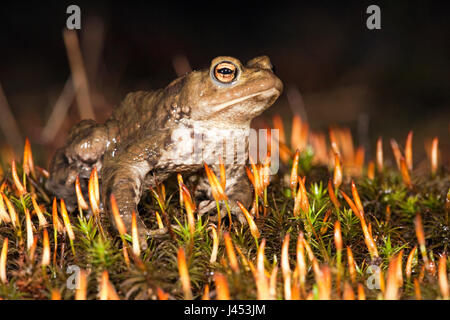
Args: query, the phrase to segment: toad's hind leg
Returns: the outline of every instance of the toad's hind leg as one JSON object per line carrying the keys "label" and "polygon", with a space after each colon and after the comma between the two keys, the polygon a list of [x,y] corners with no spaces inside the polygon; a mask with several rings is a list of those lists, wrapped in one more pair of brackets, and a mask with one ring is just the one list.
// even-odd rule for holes
{"label": "toad's hind leg", "polygon": [[76,197],[74,185],[76,179],[77,173],[76,168],[68,163],[68,160],[64,153],[64,148],[60,148],[62,149],[58,149],[50,165],[50,176],[45,185],[48,190],[59,199],[64,199],[66,206],[69,211],[73,211],[76,205]]}
{"label": "toad's hind leg", "polygon": [[69,134],[66,145],[62,148],[58,149],[50,164],[49,170],[50,172],[50,177],[46,184],[46,188],[59,198],[64,199],[69,210],[73,211],[76,205],[76,197],[74,184],[77,176],[79,176],[82,185],[82,189],[86,192],[85,184],[94,166],[101,170],[103,156],[107,148],[108,142],[108,131],[105,125],[98,124],[92,120],[84,120],[72,128]]}

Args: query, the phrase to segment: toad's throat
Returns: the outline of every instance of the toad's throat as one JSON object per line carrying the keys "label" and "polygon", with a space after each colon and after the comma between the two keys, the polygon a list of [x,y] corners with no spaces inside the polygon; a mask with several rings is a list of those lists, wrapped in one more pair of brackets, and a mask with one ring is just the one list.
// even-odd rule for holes
{"label": "toad's throat", "polygon": [[274,96],[279,95],[279,90],[275,89],[277,88],[272,87],[272,88],[261,91],[245,96],[231,100],[225,102],[211,107],[210,109],[214,112],[222,111],[241,102],[242,102],[257,96],[261,96],[263,98],[269,98]]}

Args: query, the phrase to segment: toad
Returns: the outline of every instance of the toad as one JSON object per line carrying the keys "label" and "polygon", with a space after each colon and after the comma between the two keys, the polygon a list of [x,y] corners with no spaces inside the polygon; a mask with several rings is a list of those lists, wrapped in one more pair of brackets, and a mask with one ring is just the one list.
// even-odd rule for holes
{"label": "toad", "polygon": [[[131,230],[132,211],[136,213],[140,240],[144,241],[151,233],[139,216],[137,209],[143,190],[167,179],[174,174],[193,175],[198,178],[195,199],[203,199],[199,203],[199,215],[216,209],[208,182],[203,172],[203,164],[208,162],[217,173],[218,157],[213,156],[217,150],[227,149],[223,158],[225,164],[227,180],[225,191],[230,200],[230,207],[233,214],[240,215],[236,200],[248,207],[252,200],[251,187],[245,173],[245,162],[237,161],[236,153],[228,151],[242,148],[244,161],[248,158],[248,145],[251,120],[260,114],[275,102],[281,93],[283,86],[279,78],[273,73],[271,62],[267,56],[256,57],[244,65],[237,58],[221,56],[212,60],[209,69],[193,71],[176,79],[163,89],[152,91],[141,91],[129,93],[119,105],[115,107],[110,118],[103,124],[90,120],[83,120],[70,130],[66,144],[56,152],[50,164],[50,177],[45,186],[57,196],[65,200],[68,208],[73,210],[77,206],[74,184],[78,175],[84,190],[92,170],[96,166],[99,174],[103,210],[107,215],[111,213],[110,202],[111,194],[115,196],[118,208],[127,230]],[[225,135],[227,143],[221,141]]]}

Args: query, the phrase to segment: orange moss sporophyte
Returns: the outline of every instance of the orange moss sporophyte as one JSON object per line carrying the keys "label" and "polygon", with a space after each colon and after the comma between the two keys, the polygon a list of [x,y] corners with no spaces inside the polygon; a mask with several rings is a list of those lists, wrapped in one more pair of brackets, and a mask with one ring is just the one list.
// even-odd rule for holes
{"label": "orange moss sporophyte", "polygon": [[192,237],[193,237],[195,230],[195,221],[194,212],[196,209],[195,203],[193,201],[189,191],[187,187],[182,183],[181,184],[181,192],[183,195],[184,205],[186,212],[188,223],[189,229],[191,236]]}
{"label": "orange moss sporophyte", "polygon": [[431,166],[431,175],[434,176],[436,175],[438,168],[438,161],[439,151],[438,149],[439,141],[438,137],[435,137],[432,142],[431,149],[431,160],[430,158]]}
{"label": "orange moss sporophyte", "polygon": [[193,298],[192,294],[191,285],[188,269],[186,262],[185,252],[183,248],[179,248],[177,257],[179,274],[182,287],[184,294],[184,298],[187,300],[192,300]]}
{"label": "orange moss sporophyte", "polygon": [[407,166],[410,171],[413,169],[413,132],[412,130],[408,133],[405,145],[405,158]]}
{"label": "orange moss sporophyte", "polygon": [[405,267],[405,274],[408,281],[410,280],[412,272],[413,264],[417,250],[417,246],[414,246],[410,252],[407,259]]}
{"label": "orange moss sporophyte", "polygon": [[234,248],[231,237],[229,233],[230,232],[225,232],[223,236],[224,238],[226,252],[231,269],[235,272],[239,272],[239,266],[237,258],[235,253]]}
{"label": "orange moss sporophyte", "polygon": [[77,197],[77,202],[80,209],[84,210],[88,210],[89,208],[89,207],[84,198],[82,192],[79,179],[79,176],[77,176],[75,184],[76,195]]}
{"label": "orange moss sporophyte", "polygon": [[262,239],[258,248],[256,260],[256,269],[254,275],[256,285],[257,293],[257,299],[262,300],[270,299],[270,293],[269,280],[266,275],[264,264],[264,256],[265,244],[266,240]]}
{"label": "orange moss sporophyte", "polygon": [[[48,223],[46,218],[36,200],[36,196],[33,194],[31,197],[31,199],[35,214],[37,215],[39,222],[39,227],[42,227],[47,225]],[[1,211],[1,202],[0,204],[0,213]],[[0,202],[2,201],[0,198]]]}
{"label": "orange moss sporophyte", "polygon": [[442,254],[439,258],[438,269],[438,280],[441,293],[443,299],[445,300],[449,300],[450,298],[450,294],[449,283],[447,273],[447,258],[446,254]]}
{"label": "orange moss sporophyte", "polygon": [[2,249],[0,257],[0,279],[4,284],[8,282],[7,277],[7,271],[6,266],[7,262],[8,246],[8,242],[9,242],[8,238],[4,238],[3,243]]}
{"label": "orange moss sporophyte", "polygon": [[258,239],[260,237],[260,233],[257,227],[253,218],[245,207],[238,201],[237,200],[237,204],[243,213],[246,219],[249,226],[250,231],[252,235],[255,239]]}

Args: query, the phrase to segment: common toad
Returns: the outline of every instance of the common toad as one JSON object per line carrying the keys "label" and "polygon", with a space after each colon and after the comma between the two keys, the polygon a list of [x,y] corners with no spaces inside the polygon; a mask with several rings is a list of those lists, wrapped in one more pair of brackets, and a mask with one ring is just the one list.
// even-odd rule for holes
{"label": "common toad", "polygon": [[[213,59],[208,69],[193,71],[176,79],[162,90],[130,92],[114,110],[110,118],[103,125],[91,120],[83,120],[71,129],[66,144],[57,151],[50,164],[50,177],[46,187],[58,197],[65,199],[68,207],[74,209],[76,202],[74,183],[78,175],[84,190],[94,165],[99,172],[103,209],[110,214],[110,197],[113,193],[126,228],[130,231],[132,212],[136,211],[140,238],[142,242],[150,233],[138,215],[137,209],[143,190],[165,180],[170,176],[177,173],[198,175],[203,166],[203,162],[209,163],[212,154],[223,146],[222,138],[224,134],[238,145],[244,148],[245,161],[248,156],[248,140],[251,120],[273,104],[282,92],[283,84],[272,71],[272,64],[267,56],[255,57],[244,66],[237,58],[223,56]],[[238,200],[249,207],[252,197],[251,190],[242,162],[237,163],[233,155],[225,159],[227,180],[225,192],[231,200],[230,204],[233,214],[240,212],[234,201]],[[199,179],[195,194],[197,199],[207,199],[199,202],[199,212],[204,213],[215,208],[208,182],[204,176]],[[217,169],[217,161],[211,164],[213,169]],[[196,142],[200,136],[201,146]]]}

